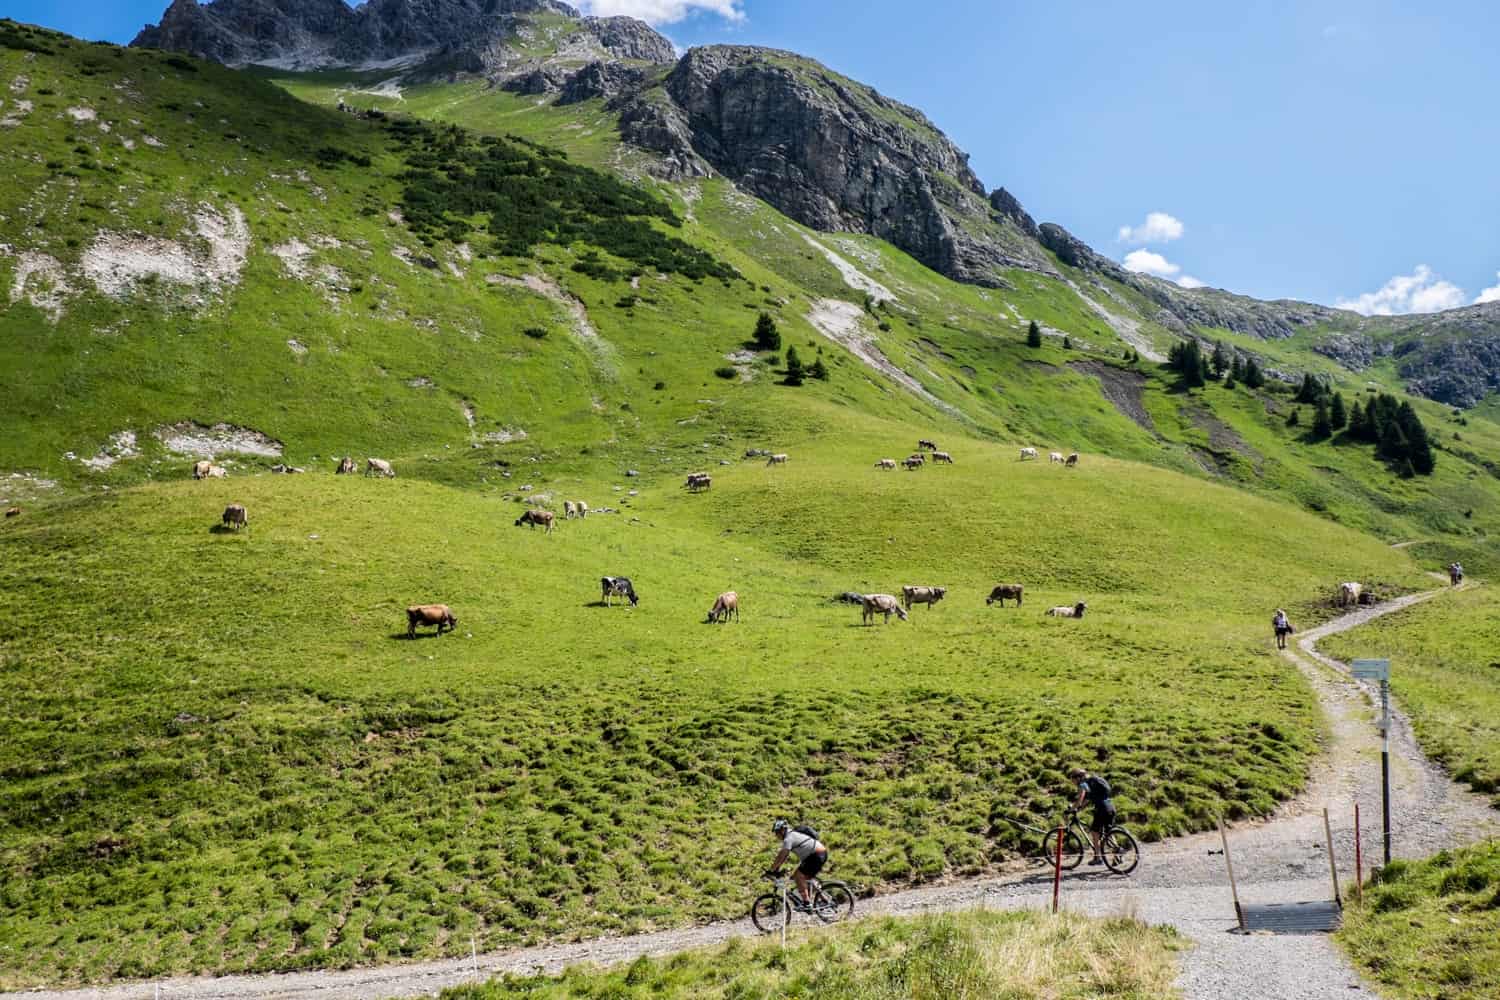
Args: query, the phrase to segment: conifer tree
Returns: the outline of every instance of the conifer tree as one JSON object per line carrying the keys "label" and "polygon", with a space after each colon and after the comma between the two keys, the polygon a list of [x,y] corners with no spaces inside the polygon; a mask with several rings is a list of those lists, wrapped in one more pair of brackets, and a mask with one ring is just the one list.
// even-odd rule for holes
{"label": "conifer tree", "polygon": [[1216,379],[1222,379],[1226,372],[1230,370],[1230,363],[1228,354],[1222,341],[1216,341],[1212,360],[1213,374]]}
{"label": "conifer tree", "polygon": [[1324,440],[1331,436],[1333,431],[1329,406],[1325,399],[1319,398],[1315,405],[1314,418],[1312,428],[1312,434],[1315,440]]}
{"label": "conifer tree", "polygon": [[1038,348],[1042,346],[1042,336],[1040,328],[1038,324],[1035,320],[1031,320],[1028,325],[1027,344],[1029,347]]}
{"label": "conifer tree", "polygon": [[758,349],[765,351],[776,351],[780,349],[781,343],[781,337],[774,320],[767,312],[760,312],[755,329],[754,340]]}
{"label": "conifer tree", "polygon": [[1341,393],[1334,393],[1330,410],[1330,423],[1331,429],[1336,431],[1345,427],[1348,422],[1348,416],[1344,399]]}
{"label": "conifer tree", "polygon": [[1294,408],[1287,419],[1286,426],[1291,427],[1298,427],[1300,424],[1300,410],[1295,408]]}
{"label": "conifer tree", "polygon": [[785,384],[793,386],[803,385],[804,369],[795,347],[790,347],[787,352],[786,359],[786,373]]}
{"label": "conifer tree", "polygon": [[821,357],[815,359],[813,364],[808,370],[808,374],[813,378],[825,382],[828,378],[828,370]]}

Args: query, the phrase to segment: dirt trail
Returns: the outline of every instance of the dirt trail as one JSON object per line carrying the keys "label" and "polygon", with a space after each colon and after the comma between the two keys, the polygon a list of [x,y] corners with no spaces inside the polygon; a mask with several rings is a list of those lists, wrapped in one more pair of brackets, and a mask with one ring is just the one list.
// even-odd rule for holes
{"label": "dirt trail", "polygon": [[[1125,880],[1085,867],[1065,878],[1062,897],[1067,908],[1098,915],[1132,914],[1147,922],[1170,924],[1197,944],[1184,955],[1180,984],[1187,999],[1236,1000],[1373,996],[1326,936],[1246,936],[1230,933],[1236,925],[1216,833],[1187,836],[1148,846],[1136,874]],[[1243,902],[1262,903],[1330,898],[1322,809],[1330,808],[1341,881],[1354,869],[1351,806],[1357,797],[1365,818],[1361,839],[1366,864],[1379,858],[1379,748],[1372,688],[1351,679],[1343,665],[1316,651],[1317,641],[1439,595],[1442,589],[1360,609],[1304,633],[1284,655],[1303,672],[1319,698],[1329,730],[1321,756],[1314,762],[1307,789],[1267,819],[1233,825],[1229,840]],[[618,965],[644,955],[661,956],[755,934],[746,920],[641,935],[483,954],[468,958],[347,970],[171,979],[74,990],[0,994],[0,1000],[210,1000],[232,996],[264,1000],[375,1000],[431,994],[447,987],[504,974],[556,973],[573,964]],[[1417,857],[1500,833],[1500,814],[1483,799],[1454,784],[1418,749],[1405,716],[1393,706],[1392,752],[1393,852],[1396,857]],[[1050,901],[1051,874],[1038,863],[1022,864],[1006,874],[898,892],[860,902],[860,915],[902,915],[986,908],[1043,909]]]}

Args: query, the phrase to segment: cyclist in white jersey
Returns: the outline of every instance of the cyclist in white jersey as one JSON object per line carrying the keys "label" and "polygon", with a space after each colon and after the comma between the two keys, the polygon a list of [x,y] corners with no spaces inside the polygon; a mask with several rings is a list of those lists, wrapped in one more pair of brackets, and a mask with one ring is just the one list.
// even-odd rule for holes
{"label": "cyclist in white jersey", "polygon": [[772,832],[781,842],[780,850],[768,875],[778,876],[782,865],[789,856],[795,856],[799,863],[793,874],[803,907],[811,907],[811,898],[808,880],[815,877],[826,863],[828,856],[827,847],[817,837],[793,828],[782,818],[773,823]]}

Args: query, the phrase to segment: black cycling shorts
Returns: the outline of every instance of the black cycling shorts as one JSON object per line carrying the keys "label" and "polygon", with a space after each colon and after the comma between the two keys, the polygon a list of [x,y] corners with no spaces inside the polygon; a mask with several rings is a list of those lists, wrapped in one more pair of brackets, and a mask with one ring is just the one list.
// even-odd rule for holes
{"label": "black cycling shorts", "polygon": [[827,852],[815,852],[802,861],[796,870],[808,878],[816,877],[827,862]]}
{"label": "black cycling shorts", "polygon": [[1113,805],[1095,805],[1090,828],[1092,832],[1102,834],[1114,823],[1116,812]]}

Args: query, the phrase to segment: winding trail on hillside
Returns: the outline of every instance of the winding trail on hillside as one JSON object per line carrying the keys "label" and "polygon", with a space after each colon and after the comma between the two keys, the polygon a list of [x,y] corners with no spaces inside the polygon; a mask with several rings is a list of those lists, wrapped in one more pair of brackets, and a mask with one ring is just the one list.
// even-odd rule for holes
{"label": "winding trail on hillside", "polygon": [[[1146,847],[1138,871],[1127,880],[1084,867],[1064,878],[1063,905],[1093,915],[1132,915],[1149,923],[1171,925],[1197,945],[1183,954],[1179,986],[1188,1000],[1243,1000],[1374,996],[1325,935],[1271,936],[1234,934],[1236,923],[1216,833],[1186,836]],[[1344,891],[1354,867],[1352,802],[1360,801],[1365,819],[1361,838],[1366,862],[1380,858],[1379,738],[1374,725],[1378,696],[1371,687],[1351,679],[1345,666],[1316,650],[1317,641],[1435,597],[1446,588],[1361,608],[1307,631],[1283,654],[1302,671],[1317,695],[1328,726],[1321,753],[1312,766],[1307,788],[1267,818],[1234,825],[1229,839],[1241,898],[1247,904],[1330,899],[1322,809],[1333,812],[1334,844]],[[619,965],[643,956],[663,956],[756,934],[748,919],[661,932],[475,955],[467,958],[342,970],[166,979],[73,990],[0,994],[0,1000],[204,1000],[233,997],[257,1000],[372,1000],[418,996],[504,974],[554,974],[574,964]],[[1393,705],[1392,752],[1393,854],[1412,859],[1500,833],[1500,814],[1482,798],[1456,785],[1420,751],[1405,715]],[[860,902],[860,915],[912,915],[975,909],[1041,909],[1050,904],[1051,874],[1037,863],[1023,864],[1004,874],[891,893]]]}

